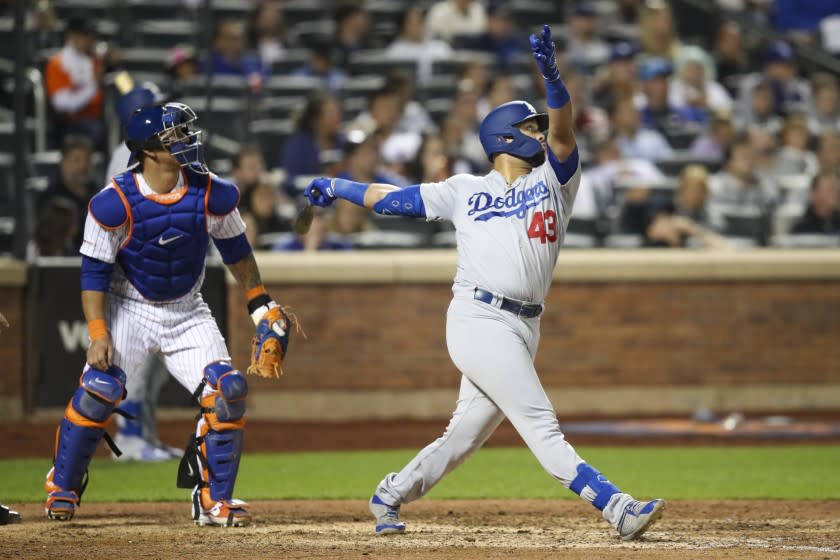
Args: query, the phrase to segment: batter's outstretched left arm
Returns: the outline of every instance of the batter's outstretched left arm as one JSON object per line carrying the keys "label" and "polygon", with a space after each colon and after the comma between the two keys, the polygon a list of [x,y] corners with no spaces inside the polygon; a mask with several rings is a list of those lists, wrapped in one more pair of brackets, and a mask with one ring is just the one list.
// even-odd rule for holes
{"label": "batter's outstretched left arm", "polygon": [[425,206],[421,197],[419,185],[412,185],[402,188],[393,185],[380,183],[361,183],[344,179],[324,177],[311,181],[303,193],[312,205],[325,207],[331,205],[333,201],[339,198],[344,199],[384,215],[395,215],[426,218]]}
{"label": "batter's outstretched left arm", "polygon": [[549,26],[545,24],[539,37],[533,34],[529,37],[533,55],[544,78],[546,91],[549,121],[549,126],[546,137],[547,143],[559,161],[565,161],[572,153],[576,147],[576,143],[573,130],[573,120],[572,105],[569,94],[561,78],[556,61],[556,51]]}

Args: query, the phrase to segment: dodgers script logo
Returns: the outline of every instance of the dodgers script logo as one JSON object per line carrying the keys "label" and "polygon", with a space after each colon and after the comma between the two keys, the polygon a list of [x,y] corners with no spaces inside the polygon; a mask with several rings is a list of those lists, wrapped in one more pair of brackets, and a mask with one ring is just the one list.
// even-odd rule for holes
{"label": "dodgers script logo", "polygon": [[484,192],[475,193],[469,198],[468,202],[471,207],[468,213],[469,217],[478,214],[473,220],[478,221],[486,221],[496,217],[506,217],[515,216],[521,219],[525,218],[527,210],[538,205],[549,197],[550,191],[544,182],[540,181],[529,188],[521,190],[513,188],[503,197],[493,197],[490,193]]}

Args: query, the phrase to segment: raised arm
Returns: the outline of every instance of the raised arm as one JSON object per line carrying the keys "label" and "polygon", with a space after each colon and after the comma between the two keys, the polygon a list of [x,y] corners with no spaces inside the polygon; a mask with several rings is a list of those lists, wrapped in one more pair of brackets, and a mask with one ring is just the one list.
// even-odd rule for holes
{"label": "raised arm", "polygon": [[546,140],[554,155],[561,161],[565,161],[572,153],[576,147],[576,143],[573,131],[573,119],[572,106],[569,94],[561,78],[556,61],[556,49],[551,37],[551,32],[548,25],[544,25],[539,37],[533,34],[529,36],[532,52],[545,81],[549,122]]}

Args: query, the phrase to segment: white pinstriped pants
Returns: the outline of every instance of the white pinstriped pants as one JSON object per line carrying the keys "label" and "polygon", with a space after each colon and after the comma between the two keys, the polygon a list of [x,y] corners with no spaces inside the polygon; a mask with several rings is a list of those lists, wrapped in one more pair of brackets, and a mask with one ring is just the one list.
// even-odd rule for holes
{"label": "white pinstriped pants", "polygon": [[130,399],[145,381],[137,372],[149,354],[158,354],[168,370],[184,388],[191,393],[197,388],[203,377],[204,366],[212,362],[221,360],[230,361],[228,349],[209,308],[198,293],[176,302],[158,303],[136,301],[112,293],[107,295],[105,317],[114,345],[114,363],[125,371],[127,378],[126,389]]}

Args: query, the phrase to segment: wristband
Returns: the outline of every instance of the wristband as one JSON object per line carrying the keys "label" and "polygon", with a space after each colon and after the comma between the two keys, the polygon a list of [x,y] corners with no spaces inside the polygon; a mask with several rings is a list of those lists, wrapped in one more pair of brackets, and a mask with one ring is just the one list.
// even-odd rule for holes
{"label": "wristband", "polygon": [[558,76],[556,79],[548,81],[546,78],[545,83],[547,102],[547,106],[552,109],[559,109],[566,105],[570,101],[570,96],[562,79]]}
{"label": "wristband", "polygon": [[253,287],[246,291],[246,298],[249,302],[257,297],[261,295],[266,295],[267,291],[263,284]]}
{"label": "wristband", "polygon": [[255,326],[259,324],[263,316],[270,310],[279,306],[272,300],[269,299],[268,303],[263,304],[251,311],[249,306],[250,315]]}
{"label": "wristband", "polygon": [[364,197],[369,184],[356,182],[350,180],[334,178],[331,185],[334,195],[339,198],[345,199],[360,206],[364,206]]}
{"label": "wristband", "polygon": [[104,319],[96,319],[88,322],[88,327],[89,337],[91,341],[94,341],[107,336],[107,330],[106,323]]}

